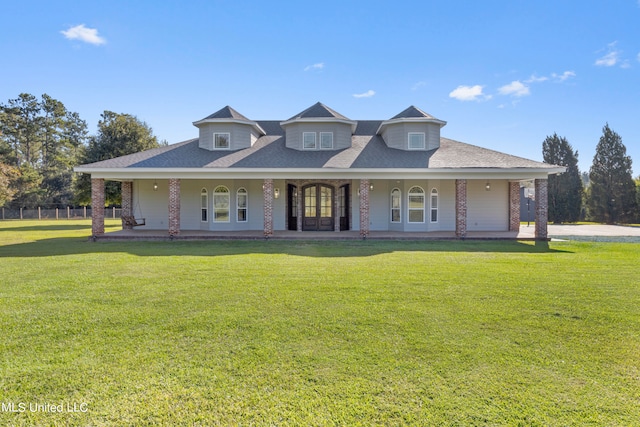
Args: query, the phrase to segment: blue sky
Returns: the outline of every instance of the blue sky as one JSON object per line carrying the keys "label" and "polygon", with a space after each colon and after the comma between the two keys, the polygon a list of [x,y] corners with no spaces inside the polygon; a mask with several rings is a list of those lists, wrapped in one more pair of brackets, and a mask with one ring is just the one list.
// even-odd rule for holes
{"label": "blue sky", "polygon": [[605,122],[620,135],[634,162],[634,175],[640,174],[640,0],[540,1],[332,1],[313,2],[287,1],[90,1],[6,1],[0,19],[0,102],[4,102],[24,91],[39,96],[45,92],[81,115],[94,134],[102,110],[133,114],[148,123],[159,138],[173,143],[198,136],[192,123],[227,105],[254,120],[287,119],[318,101],[353,119],[388,119],[412,104],[446,122],[442,136],[541,161],[542,140],[555,132],[567,139],[578,150],[581,170],[588,170]]}

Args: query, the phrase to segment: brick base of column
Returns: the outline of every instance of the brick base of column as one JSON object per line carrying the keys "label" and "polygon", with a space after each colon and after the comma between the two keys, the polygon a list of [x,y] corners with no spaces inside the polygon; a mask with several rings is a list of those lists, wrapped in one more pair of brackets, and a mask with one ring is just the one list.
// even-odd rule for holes
{"label": "brick base of column", "polygon": [[104,215],[105,193],[105,183],[104,179],[91,179],[92,215],[92,236],[94,237],[104,234]]}
{"label": "brick base of column", "polygon": [[535,179],[535,236],[536,240],[548,240],[548,179]]}
{"label": "brick base of column", "polygon": [[180,234],[180,179],[168,179],[169,191],[169,227],[168,232],[170,237],[176,236]]}
{"label": "brick base of column", "polygon": [[[132,210],[133,202],[133,183],[130,181],[125,181],[121,183],[121,207],[122,205],[121,217],[133,216],[133,208]],[[131,229],[134,227],[130,221],[123,221],[122,228],[125,229]]]}
{"label": "brick base of column", "polygon": [[520,186],[519,182],[509,182],[509,201],[510,199],[509,216],[510,219],[509,224],[509,230],[518,232],[520,228]]}
{"label": "brick base of column", "polygon": [[467,181],[463,179],[455,181],[455,200],[456,222],[455,236],[459,238],[465,238],[467,231]]}
{"label": "brick base of column", "polygon": [[265,238],[273,237],[273,194],[274,188],[273,179],[264,179],[263,188],[264,210],[264,229],[263,229]]}
{"label": "brick base of column", "polygon": [[370,207],[369,193],[370,187],[370,183],[369,179],[361,179],[360,182],[359,192],[359,196],[360,228],[360,235],[364,240],[369,236],[370,221],[369,215]]}

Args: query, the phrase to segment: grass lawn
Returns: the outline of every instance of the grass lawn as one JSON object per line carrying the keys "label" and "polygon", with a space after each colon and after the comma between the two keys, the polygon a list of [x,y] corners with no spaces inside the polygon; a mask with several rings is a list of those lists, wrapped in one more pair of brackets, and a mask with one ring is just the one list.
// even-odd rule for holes
{"label": "grass lawn", "polygon": [[458,241],[435,242],[353,241],[319,242],[259,241],[157,242],[88,242],[90,221],[0,221],[0,425],[416,425],[627,426],[640,425],[640,243],[551,242],[548,246],[534,243]]}

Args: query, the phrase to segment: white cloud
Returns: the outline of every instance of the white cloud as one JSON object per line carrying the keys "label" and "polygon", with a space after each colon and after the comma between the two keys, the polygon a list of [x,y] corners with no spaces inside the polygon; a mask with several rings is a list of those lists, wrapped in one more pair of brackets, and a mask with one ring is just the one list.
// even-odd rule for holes
{"label": "white cloud", "polygon": [[562,82],[563,82],[571,78],[576,76],[576,73],[572,71],[565,71],[563,74],[559,75],[555,73],[552,73],[552,77],[556,80]]}
{"label": "white cloud", "polygon": [[304,68],[304,71],[317,70],[322,70],[324,67],[324,63],[320,62],[320,63],[313,64],[308,66]]}
{"label": "white cloud", "polygon": [[603,56],[599,58],[595,61],[595,65],[600,66],[608,67],[615,66],[619,62],[622,51],[616,49],[617,41],[610,43],[607,47],[607,53]]}
{"label": "white cloud", "polygon": [[525,80],[525,83],[535,83],[547,81],[549,78],[544,76],[538,77],[534,75],[533,75],[527,80]]}
{"label": "white cloud", "polygon": [[507,85],[503,86],[498,89],[499,93],[503,95],[511,95],[516,97],[520,97],[530,95],[529,87],[525,85],[521,82],[516,80]]}
{"label": "white cloud", "polygon": [[461,85],[449,93],[449,97],[456,99],[460,101],[477,101],[483,99],[489,99],[492,97],[483,94],[483,90],[484,86],[479,85],[469,86]]}
{"label": "white cloud", "polygon": [[60,32],[68,39],[73,40],[79,40],[90,44],[97,45],[101,45],[106,43],[106,39],[98,35],[98,30],[96,29],[88,28],[83,24],[74,27],[70,27],[68,30]]}
{"label": "white cloud", "polygon": [[423,81],[420,81],[418,82],[412,86],[411,90],[414,91],[419,89],[427,85],[427,83]]}
{"label": "white cloud", "polygon": [[369,91],[359,94],[353,94],[353,97],[358,98],[369,98],[374,96],[376,92],[372,90],[367,90]]}

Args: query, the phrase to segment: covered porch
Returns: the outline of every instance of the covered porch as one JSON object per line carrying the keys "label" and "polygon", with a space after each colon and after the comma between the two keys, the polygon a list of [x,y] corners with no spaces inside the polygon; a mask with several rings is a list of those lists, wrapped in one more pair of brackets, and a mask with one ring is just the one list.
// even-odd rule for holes
{"label": "covered porch", "polygon": [[[393,224],[387,229],[372,228],[372,214],[384,209],[391,219],[393,215],[393,200],[387,207],[388,198],[382,206],[378,195],[374,200],[372,194],[374,181],[368,178],[352,177],[332,181],[322,180],[279,180],[281,184],[293,182],[299,184],[295,193],[298,200],[304,199],[303,189],[308,188],[307,184],[313,182],[327,182],[335,184],[328,208],[334,220],[326,231],[310,231],[303,226],[302,203],[297,203],[294,210],[298,213],[297,218],[291,217],[291,197],[278,199],[279,188],[275,187],[273,177],[260,180],[262,190],[258,225],[252,229],[244,230],[227,228],[222,230],[196,229],[181,227],[181,199],[181,178],[166,178],[167,192],[156,195],[165,198],[168,208],[165,228],[141,227],[135,228],[131,222],[123,220],[123,230],[116,236],[110,232],[108,237],[124,239],[187,239],[264,238],[287,239],[297,238],[308,239],[397,239],[401,238],[414,239],[530,239],[547,240],[547,199],[546,195],[547,179],[536,178],[535,229],[520,232],[519,180],[503,180],[504,221],[508,221],[504,228],[480,231],[468,226],[469,208],[478,198],[478,180],[456,179],[451,181],[450,228],[441,230],[424,228],[420,230],[394,229]],[[122,216],[129,218],[134,217],[134,181],[122,181]],[[92,239],[97,240],[104,236],[104,213],[99,208],[92,211]],[[104,178],[92,178],[92,205],[97,206],[104,205]],[[426,226],[429,203],[424,196],[422,217]],[[345,203],[354,208],[348,214],[347,225],[343,222]],[[337,189],[353,187],[344,200]],[[283,225],[277,227],[277,220]],[[323,188],[319,184],[318,193]]]}

